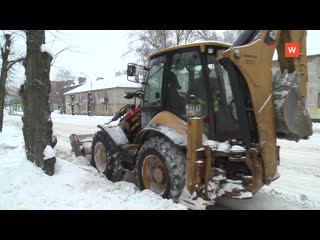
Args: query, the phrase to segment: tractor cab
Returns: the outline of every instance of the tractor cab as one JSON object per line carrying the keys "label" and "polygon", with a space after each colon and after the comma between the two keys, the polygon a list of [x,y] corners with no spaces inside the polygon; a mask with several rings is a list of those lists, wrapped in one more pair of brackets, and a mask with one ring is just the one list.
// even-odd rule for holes
{"label": "tractor cab", "polygon": [[[147,71],[144,81],[144,93],[141,107],[143,114],[141,121],[142,128],[144,128],[156,114],[162,111],[169,111],[185,121],[187,121],[187,112],[186,107],[191,101],[191,96],[195,97],[195,102],[200,108],[199,115],[203,120],[203,128],[204,132],[208,138],[218,141],[225,141],[229,139],[241,139],[240,126],[234,91],[235,87],[231,85],[229,76],[225,68],[216,59],[217,52],[222,49],[228,49],[230,45],[218,42],[203,42],[169,48],[162,50],[150,56],[148,68],[144,67]],[[137,72],[133,64],[129,64],[128,69],[128,76],[139,78],[135,76]]]}

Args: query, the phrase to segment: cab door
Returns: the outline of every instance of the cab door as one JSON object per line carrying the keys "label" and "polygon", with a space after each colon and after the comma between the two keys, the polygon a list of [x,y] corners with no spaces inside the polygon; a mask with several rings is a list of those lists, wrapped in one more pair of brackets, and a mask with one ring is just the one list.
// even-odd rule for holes
{"label": "cab door", "polygon": [[[191,95],[195,95],[201,107],[201,118],[206,119],[208,115],[209,98],[208,85],[205,69],[203,67],[203,58],[199,47],[187,49],[179,50],[170,55],[167,75],[165,82],[165,88],[166,100],[165,105],[168,110],[174,113],[186,121],[186,111],[185,107],[188,102]],[[204,131],[209,137],[209,122],[204,120]]]}
{"label": "cab door", "polygon": [[164,73],[166,62],[166,56],[160,56],[150,60],[149,66],[149,70],[146,76],[144,88],[144,95],[142,105],[142,112],[143,112],[141,120],[142,128],[144,128],[149,122],[157,113],[161,111],[161,108],[163,104],[163,95],[162,97],[163,87],[162,89],[163,83]]}

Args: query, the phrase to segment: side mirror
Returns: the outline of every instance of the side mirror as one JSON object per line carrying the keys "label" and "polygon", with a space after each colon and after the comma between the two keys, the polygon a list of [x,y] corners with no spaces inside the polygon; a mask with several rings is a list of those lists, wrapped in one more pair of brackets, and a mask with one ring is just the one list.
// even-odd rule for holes
{"label": "side mirror", "polygon": [[139,83],[143,83],[143,77],[142,75],[143,71],[148,71],[149,69],[144,66],[133,63],[128,63],[127,68],[127,80],[133,82]]}
{"label": "side mirror", "polygon": [[136,66],[132,65],[128,65],[127,70],[127,75],[131,77],[137,76],[136,75]]}

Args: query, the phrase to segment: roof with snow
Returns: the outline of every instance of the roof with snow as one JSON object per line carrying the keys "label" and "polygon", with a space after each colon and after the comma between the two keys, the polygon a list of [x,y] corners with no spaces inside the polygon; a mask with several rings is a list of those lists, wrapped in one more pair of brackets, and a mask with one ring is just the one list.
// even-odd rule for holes
{"label": "roof with snow", "polygon": [[142,86],[141,84],[128,81],[126,75],[121,75],[123,76],[117,76],[112,79],[92,80],[92,88],[91,85],[91,81],[87,79],[87,82],[80,86],[65,93],[64,92],[65,95],[74,93],[87,92],[91,91],[98,90],[122,87],[123,88],[141,88]]}

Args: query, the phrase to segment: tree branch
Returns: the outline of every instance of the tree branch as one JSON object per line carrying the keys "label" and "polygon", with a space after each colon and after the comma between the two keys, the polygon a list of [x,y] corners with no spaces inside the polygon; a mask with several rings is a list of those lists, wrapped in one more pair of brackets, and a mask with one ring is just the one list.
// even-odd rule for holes
{"label": "tree branch", "polygon": [[22,57],[17,59],[16,59],[8,62],[7,70],[9,71],[13,65],[19,62],[21,62],[25,59]]}

